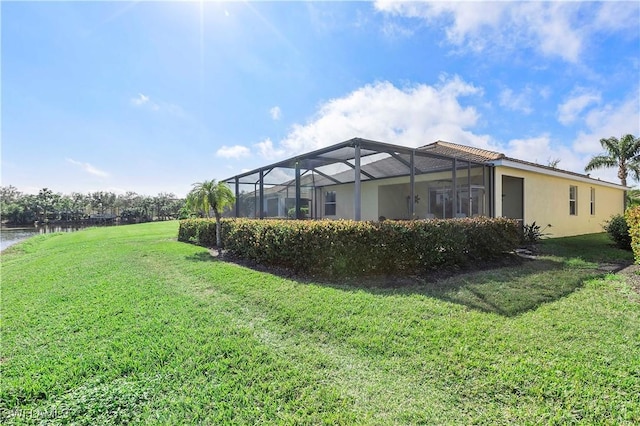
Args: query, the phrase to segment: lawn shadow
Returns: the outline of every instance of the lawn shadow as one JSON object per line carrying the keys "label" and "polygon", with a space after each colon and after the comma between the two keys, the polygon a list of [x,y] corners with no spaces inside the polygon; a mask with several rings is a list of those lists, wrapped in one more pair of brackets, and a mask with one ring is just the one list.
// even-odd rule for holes
{"label": "lawn shadow", "polygon": [[496,264],[487,264],[466,270],[439,270],[420,276],[387,276],[344,278],[333,278],[299,275],[286,268],[269,268],[265,266],[225,256],[225,260],[258,271],[294,280],[300,283],[326,286],[345,291],[366,291],[380,296],[415,295],[422,295],[465,306],[474,310],[510,317],[516,316],[535,309],[543,304],[555,301],[567,296],[582,286],[586,280],[604,276],[609,272],[596,269],[594,265],[574,264],[561,259],[541,258],[534,260],[510,257]]}
{"label": "lawn shadow", "polygon": [[593,269],[568,267],[563,262],[542,259],[523,262],[521,265],[463,274],[446,279],[429,282],[411,289],[400,289],[399,292],[416,293],[465,306],[475,310],[497,314],[508,317],[516,316],[535,309],[543,304],[556,301],[567,296],[583,286],[585,281],[605,274]]}
{"label": "lawn shadow", "polygon": [[185,259],[190,261],[209,262],[217,262],[221,260],[217,258],[217,251],[214,255],[211,250],[207,250],[206,252],[199,252],[191,255],[185,256]]}

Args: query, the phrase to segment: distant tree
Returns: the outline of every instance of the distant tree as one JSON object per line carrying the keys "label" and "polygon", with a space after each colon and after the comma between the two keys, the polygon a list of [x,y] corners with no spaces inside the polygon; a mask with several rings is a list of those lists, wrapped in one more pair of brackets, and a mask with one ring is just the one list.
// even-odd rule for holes
{"label": "distant tree", "polygon": [[83,219],[87,215],[87,211],[90,206],[90,200],[89,196],[81,193],[74,192],[71,194],[72,204],[71,206],[72,210],[72,220],[77,221]]}
{"label": "distant tree", "polygon": [[24,194],[18,201],[18,207],[15,211],[15,216],[9,220],[13,223],[20,224],[33,224],[37,220],[38,216],[38,200],[36,195],[28,194]]}
{"label": "distant tree", "polygon": [[155,197],[153,198],[156,210],[158,220],[167,220],[173,217],[177,217],[181,206],[183,203],[176,199],[175,194],[171,193],[160,193]]}
{"label": "distant tree", "polygon": [[54,208],[61,197],[61,194],[56,194],[51,190],[47,188],[41,189],[36,197],[37,203],[37,210],[40,214],[40,220],[44,222],[48,221],[50,213],[55,213]]}
{"label": "distant tree", "polygon": [[72,220],[73,214],[73,200],[71,196],[67,195],[62,195],[58,200],[55,207],[54,207],[60,219],[67,221]]}
{"label": "distant tree", "polygon": [[6,186],[0,186],[0,202],[7,203],[14,203],[18,201],[22,194],[17,188],[11,185]]}
{"label": "distant tree", "polygon": [[8,221],[14,223],[19,216],[21,210],[20,201],[23,195],[16,187],[10,185],[8,186],[0,186],[0,215],[2,221]]}
{"label": "distant tree", "polygon": [[131,191],[129,191],[124,194],[118,195],[116,202],[116,204],[120,210],[120,219],[128,222],[139,222],[147,219],[143,203],[145,197]]}
{"label": "distant tree", "polygon": [[619,139],[614,137],[600,139],[600,143],[605,150],[605,154],[598,155],[592,158],[585,168],[585,171],[591,171],[597,169],[611,167],[618,167],[618,176],[623,186],[627,186],[627,179],[630,171],[632,172],[635,179],[640,181],[640,139],[637,138],[630,134],[626,134]]}
{"label": "distant tree", "polygon": [[153,221],[153,209],[154,207],[153,198],[149,196],[141,196],[138,201],[138,205],[141,212],[141,217],[143,221]]}
{"label": "distant tree", "polygon": [[107,210],[112,214],[116,214],[117,197],[115,193],[102,191],[98,191],[90,194],[89,195],[91,207],[94,212],[98,212],[103,215]]}
{"label": "distant tree", "polygon": [[103,215],[104,211],[104,199],[105,197],[104,192],[100,191],[92,193],[89,194],[91,207],[94,212],[96,211]]}
{"label": "distant tree", "polygon": [[225,208],[234,203],[235,198],[229,187],[223,182],[217,182],[214,178],[213,180],[194,183],[193,188],[187,196],[187,205],[194,208],[202,210],[207,217],[211,217],[212,212],[216,220],[216,244],[218,248],[219,256],[221,253],[221,216]]}

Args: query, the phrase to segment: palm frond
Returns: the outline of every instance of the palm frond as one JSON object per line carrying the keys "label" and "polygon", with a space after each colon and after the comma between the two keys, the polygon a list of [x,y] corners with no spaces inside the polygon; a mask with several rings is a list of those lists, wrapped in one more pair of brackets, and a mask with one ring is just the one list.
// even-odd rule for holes
{"label": "palm frond", "polygon": [[611,156],[603,155],[599,155],[594,157],[593,157],[585,167],[585,171],[591,171],[597,169],[609,167],[614,167],[619,165],[617,159]]}

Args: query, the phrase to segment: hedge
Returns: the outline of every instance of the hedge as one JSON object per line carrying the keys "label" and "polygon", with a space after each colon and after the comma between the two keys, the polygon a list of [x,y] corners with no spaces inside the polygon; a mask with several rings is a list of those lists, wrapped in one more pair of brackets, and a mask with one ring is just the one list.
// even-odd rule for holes
{"label": "hedge", "polygon": [[632,207],[626,210],[625,214],[625,218],[628,226],[628,232],[631,238],[631,246],[634,255],[635,263],[640,263],[640,206],[635,206],[637,207]]}
{"label": "hedge", "polygon": [[212,247],[216,245],[216,224],[215,219],[185,219],[180,221],[178,237],[179,241],[192,243],[208,247]]}
{"label": "hedge", "polygon": [[[224,248],[237,256],[263,264],[291,268],[298,272],[334,276],[353,276],[377,274],[415,274],[441,267],[460,267],[472,263],[498,259],[518,246],[520,235],[516,221],[500,218],[458,219],[414,221],[359,222],[343,220],[331,221],[264,220],[246,219],[224,219],[222,224]],[[206,219],[188,219],[180,222],[179,240],[207,246],[215,246],[215,221]]]}

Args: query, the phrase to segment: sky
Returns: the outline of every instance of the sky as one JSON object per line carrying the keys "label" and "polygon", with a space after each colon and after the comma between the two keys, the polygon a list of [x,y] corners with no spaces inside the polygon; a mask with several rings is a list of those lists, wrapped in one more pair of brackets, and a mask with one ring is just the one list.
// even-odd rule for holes
{"label": "sky", "polygon": [[[193,183],[211,179],[221,180],[276,161],[356,137],[415,147],[441,140],[504,152],[508,156],[544,164],[559,159],[558,168],[582,173],[590,157],[602,153],[599,139],[630,133],[640,137],[640,2],[634,2],[263,2],[4,2],[0,4],[1,38],[1,183],[31,194],[46,186],[55,192],[132,191],[151,196],[163,191],[185,196]],[[615,169],[603,169],[590,175],[618,183]]]}

